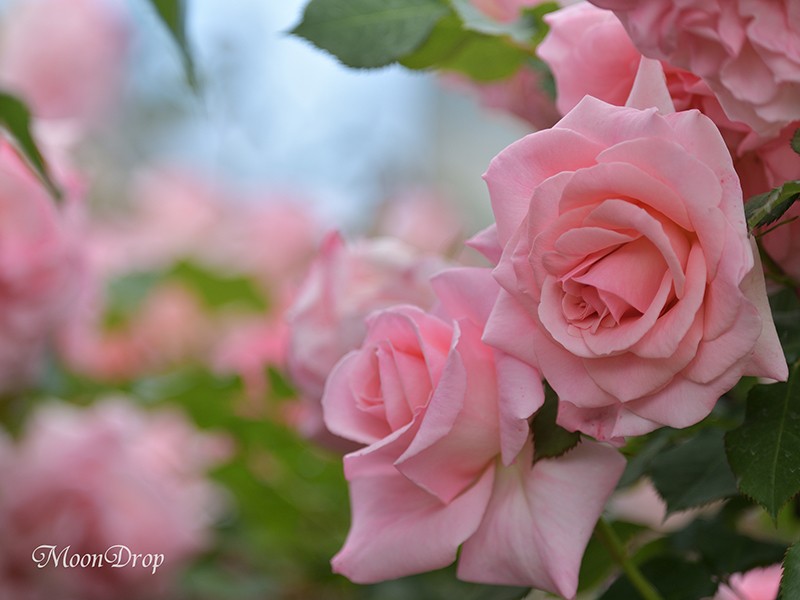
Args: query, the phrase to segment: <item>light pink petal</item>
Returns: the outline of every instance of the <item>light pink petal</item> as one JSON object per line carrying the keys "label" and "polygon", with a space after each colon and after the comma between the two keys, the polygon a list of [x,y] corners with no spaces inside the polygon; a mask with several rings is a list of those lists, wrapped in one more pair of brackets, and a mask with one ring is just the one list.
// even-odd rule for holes
{"label": "light pink petal", "polygon": [[657,108],[660,113],[665,115],[675,112],[675,108],[667,86],[663,68],[660,61],[647,58],[643,56],[640,61],[639,67],[629,96],[624,106],[642,109],[653,107]]}
{"label": "light pink petal", "polygon": [[[504,246],[527,214],[533,189],[551,176],[564,171],[572,171],[593,164],[596,156],[602,148],[574,131],[563,129],[548,129],[527,136],[509,146],[493,159],[484,177],[488,186],[497,226],[498,240]],[[562,148],[569,148],[570,152],[564,152]]]}
{"label": "light pink petal", "polygon": [[460,267],[445,270],[431,278],[431,284],[435,293],[449,317],[456,320],[466,318],[479,325],[485,324],[488,319],[499,291],[499,287],[489,268]]}
{"label": "light pink petal", "polygon": [[486,326],[483,339],[488,344],[528,364],[536,366],[536,354],[534,350],[532,337],[526,333],[536,329],[536,325],[532,318],[508,292],[501,290]]}
{"label": "light pink petal", "polygon": [[493,224],[481,231],[465,242],[465,244],[479,252],[493,264],[497,264],[499,262],[503,249],[499,243],[496,224]]}
{"label": "light pink petal", "polygon": [[509,465],[517,456],[530,436],[529,419],[544,404],[544,391],[539,370],[511,356],[496,350],[495,357],[499,395],[499,408],[502,461],[504,465]]}
{"label": "light pink petal", "polygon": [[441,568],[454,561],[459,546],[474,533],[479,524],[491,493],[494,469],[489,467],[479,481],[449,504],[445,504],[412,483],[389,464],[383,474],[352,479],[350,485],[352,520],[351,528],[344,546],[332,560],[332,569],[357,583],[368,584]]}
{"label": "light pink petal", "polygon": [[580,408],[569,402],[560,402],[558,415],[557,424],[571,431],[579,431],[602,441],[607,441],[613,443],[624,443],[624,436],[643,435],[661,427],[661,423],[649,420],[639,416],[629,411],[621,404],[599,408]]}
{"label": "light pink petal", "polygon": [[532,586],[569,598],[575,596],[583,553],[599,516],[625,467],[624,457],[610,447],[585,441],[563,457],[538,461],[531,469],[532,446],[522,453],[513,466],[498,468],[493,491],[484,518],[475,534],[464,544],[458,565],[458,577],[464,580],[491,584]]}

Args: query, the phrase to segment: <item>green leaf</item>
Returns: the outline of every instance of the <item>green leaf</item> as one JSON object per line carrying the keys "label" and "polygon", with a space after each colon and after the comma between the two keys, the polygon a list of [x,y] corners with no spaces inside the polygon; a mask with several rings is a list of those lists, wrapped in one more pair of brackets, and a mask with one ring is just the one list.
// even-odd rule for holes
{"label": "green leaf", "polygon": [[414,52],[402,58],[399,63],[408,68],[418,70],[432,68],[461,73],[476,81],[487,82],[504,79],[515,73],[526,60],[528,56],[526,52],[515,45],[509,38],[489,35],[465,29],[456,15],[450,13],[439,21],[425,42]]}
{"label": "green leaf", "polygon": [[684,555],[695,555],[700,557],[703,564],[719,577],[726,577],[730,574],[747,571],[754,568],[767,566],[779,562],[787,549],[784,544],[757,540],[738,533],[732,529],[732,524],[725,523],[720,518],[695,520],[682,530],[670,535],[670,544],[673,549]]}
{"label": "green leaf", "polygon": [[632,438],[628,445],[623,450],[623,454],[629,455],[629,445],[634,444],[640,445],[629,458],[624,472],[617,485],[617,490],[630,486],[643,476],[654,459],[667,447],[670,442],[671,431],[662,429],[656,432],[640,446],[641,437]]}
{"label": "green leaf", "polygon": [[792,148],[796,153],[800,154],[800,128],[795,130],[795,131],[791,139],[790,144]]}
{"label": "green leaf", "polygon": [[176,264],[167,275],[168,278],[181,282],[198,294],[208,308],[215,309],[231,304],[236,304],[262,313],[267,307],[267,301],[251,280],[245,277],[232,275],[223,275],[206,269],[196,264],[187,261],[183,261]]}
{"label": "green leaf", "polygon": [[178,46],[184,66],[185,76],[190,87],[196,92],[199,88],[195,65],[186,30],[186,0],[149,0],[163,23],[167,28]]}
{"label": "green leaf", "polygon": [[[647,562],[641,566],[641,571],[645,578],[661,593],[663,600],[694,600],[714,596],[717,586],[710,573],[702,565],[688,562],[680,558],[667,556],[659,556]],[[604,594],[600,596],[600,600],[629,600],[641,597],[624,575],[617,579]]]}
{"label": "green leaf", "polygon": [[534,443],[534,455],[533,460],[534,464],[539,460],[545,458],[552,458],[561,456],[576,446],[580,441],[580,434],[576,432],[570,432],[555,424],[558,408],[558,398],[555,392],[549,385],[545,383],[545,402],[536,414],[531,425]]}
{"label": "green leaf", "polygon": [[793,363],[800,358],[800,301],[795,290],[784,288],[769,297],[769,301],[773,318],[782,348],[788,362]]}
{"label": "green leaf", "polygon": [[304,38],[318,47],[331,53],[348,66],[358,68],[374,68],[388,65],[417,49],[427,38],[436,24],[449,10],[443,0],[311,0],[307,6],[301,21],[290,33]]}
{"label": "green leaf", "polygon": [[[584,591],[594,588],[602,583],[612,572],[617,564],[614,559],[609,553],[607,548],[598,538],[594,532],[585,550],[580,569],[578,591]],[[635,535],[645,530],[645,526],[619,521],[610,524],[616,535],[623,544],[627,544]]]}
{"label": "green leaf", "polygon": [[775,520],[779,509],[800,491],[800,385],[800,367],[798,362],[793,368],[788,382],[754,386],[748,396],[745,421],[740,427],[728,433],[726,437],[726,446],[730,464],[737,477],[739,490],[762,505]]}
{"label": "green leaf", "polygon": [[451,4],[463,24],[465,29],[493,36],[506,36],[520,43],[530,45],[531,51],[539,41],[544,38],[549,28],[543,20],[543,16],[560,8],[556,2],[546,2],[535,7],[523,11],[520,18],[508,23],[501,23],[489,17],[477,8],[471,0],[451,0]]}
{"label": "green leaf", "polygon": [[33,171],[56,200],[61,200],[62,193],[59,187],[51,177],[48,166],[31,133],[31,114],[24,102],[18,98],[5,92],[0,92],[0,125],[6,130]]}
{"label": "green leaf", "polygon": [[704,429],[686,442],[657,456],[650,465],[648,472],[658,492],[667,504],[667,514],[699,506],[737,494],[736,481],[726,460],[722,431],[717,429]]}
{"label": "green leaf", "polygon": [[105,329],[114,329],[126,325],[132,315],[137,312],[153,289],[163,277],[162,273],[148,272],[134,272],[112,280],[106,285],[104,324]]}
{"label": "green leaf", "polygon": [[752,231],[759,227],[771,224],[779,219],[792,205],[800,196],[800,180],[793,180],[786,183],[768,192],[751,197],[745,204],[745,214],[748,228]]}
{"label": "green leaf", "polygon": [[796,543],[788,549],[783,560],[783,572],[781,580],[779,598],[786,600],[800,598],[800,543]]}

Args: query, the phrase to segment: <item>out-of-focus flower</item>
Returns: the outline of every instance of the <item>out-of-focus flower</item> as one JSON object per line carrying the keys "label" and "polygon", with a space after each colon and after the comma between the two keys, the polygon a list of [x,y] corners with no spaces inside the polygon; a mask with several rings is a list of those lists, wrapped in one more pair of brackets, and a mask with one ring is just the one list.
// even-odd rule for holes
{"label": "out-of-focus flower", "polygon": [[701,513],[713,510],[713,506],[700,509],[691,509],[671,514],[668,518],[666,504],[649,480],[643,480],[628,488],[616,492],[610,499],[606,508],[607,512],[612,518],[631,523],[641,524],[654,531],[661,532],[668,532],[680,529],[687,525]]}
{"label": "out-of-focus flower", "polygon": [[508,79],[486,83],[474,82],[464,77],[448,74],[445,81],[475,94],[484,107],[513,115],[531,124],[536,130],[548,128],[558,120],[559,115],[550,93],[546,91],[543,72],[534,68],[524,66]]}
{"label": "out-of-focus flower", "polygon": [[465,223],[462,215],[455,205],[430,190],[415,190],[401,194],[387,202],[378,217],[377,232],[379,236],[394,237],[425,252],[444,255],[452,252],[462,240]]}
{"label": "out-of-focus flower", "polygon": [[361,348],[346,355],[332,371],[323,400],[326,424],[333,433],[367,446],[344,457],[351,495],[353,522],[344,547],[332,560],[333,568],[356,582],[370,583],[444,567],[454,561],[462,543],[458,574],[464,580],[494,584],[529,585],[571,598],[575,594],[581,558],[595,523],[624,466],[624,460],[614,449],[588,441],[559,459],[539,461],[533,466],[527,419],[544,401],[539,372],[482,344],[480,337],[498,287],[487,269],[460,269],[441,273],[435,282],[442,304],[439,317],[412,306],[399,306],[375,313],[368,319],[368,330]]}
{"label": "out-of-focus flower", "polygon": [[[50,599],[87,600],[164,597],[169,591],[170,578],[209,542],[209,529],[222,507],[220,492],[205,478],[206,469],[226,456],[228,449],[225,440],[197,432],[178,412],[145,413],[124,399],[107,400],[85,410],[62,404],[45,405],[34,414],[18,444],[6,444],[0,457],[0,474],[4,482],[0,495],[0,533],[4,542],[0,551],[0,596],[22,600]],[[118,544],[129,548],[132,553],[164,554],[163,563],[157,571],[140,566],[66,567],[50,563],[39,568],[31,556],[42,545],[56,546],[56,554],[66,548],[66,555],[104,554]]]}
{"label": "out-of-focus flower", "polygon": [[1,143],[0,148],[0,257],[0,374],[0,391],[6,391],[27,384],[38,372],[45,345],[58,324],[65,318],[76,293],[82,267],[80,236],[81,207],[69,189],[64,205],[59,207],[7,143]]}
{"label": "out-of-focus flower", "polygon": [[591,0],[594,5],[614,11],[624,25],[635,45],[645,56],[662,60],[699,76],[710,86],[730,119],[745,123],[761,135],[774,137],[789,123],[800,120],[800,37],[796,28],[800,20],[800,4],[791,0],[703,0],[687,3],[677,3],[670,0]]}
{"label": "out-of-focus flower", "polygon": [[341,357],[360,345],[366,332],[365,318],[373,311],[396,304],[406,303],[428,308],[434,300],[428,277],[446,265],[439,257],[424,254],[392,238],[363,239],[347,244],[337,233],[331,233],[324,239],[320,251],[287,314],[290,328],[290,343],[288,365],[290,377],[308,404],[309,419],[321,424],[319,404],[328,374]]}
{"label": "out-of-focus flower", "polygon": [[523,9],[537,6],[549,0],[471,0],[472,4],[488,16],[497,21],[502,22],[511,22],[518,18]]}
{"label": "out-of-focus flower", "polygon": [[[566,115],[586,94],[616,105],[624,105],[633,85],[641,56],[620,22],[613,13],[584,2],[549,14],[545,18],[551,29],[537,51],[552,70],[557,88],[556,103],[560,112]],[[698,109],[715,122],[728,146],[741,181],[745,199],[800,176],[800,157],[789,146],[789,138],[800,122],[788,125],[778,137],[759,135],[747,125],[728,118],[710,87],[698,76],[662,61],[670,95],[677,111]]]}
{"label": "out-of-focus flower", "polygon": [[119,94],[128,44],[128,16],[123,3],[113,0],[27,0],[15,3],[6,16],[0,37],[0,82],[6,88],[21,95],[31,106],[35,117],[48,120],[69,120],[84,126],[96,120],[114,104]]}
{"label": "out-of-focus flower", "polygon": [[727,585],[723,584],[715,596],[713,600],[777,600],[782,572],[782,568],[780,564],[733,575]]}

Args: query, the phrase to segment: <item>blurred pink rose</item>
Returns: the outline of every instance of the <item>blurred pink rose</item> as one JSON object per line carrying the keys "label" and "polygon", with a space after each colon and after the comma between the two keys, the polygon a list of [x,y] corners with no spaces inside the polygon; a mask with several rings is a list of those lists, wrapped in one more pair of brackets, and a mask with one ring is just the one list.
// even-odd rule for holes
{"label": "blurred pink rose", "polygon": [[[552,70],[557,86],[557,107],[565,115],[587,94],[614,105],[624,105],[633,85],[641,56],[614,14],[584,2],[552,13],[545,18],[551,29],[537,51]],[[800,178],[800,157],[789,147],[789,138],[800,122],[787,126],[778,138],[760,136],[747,125],[729,119],[711,89],[696,75],[663,62],[668,88],[676,110],[698,109],[715,122],[728,146],[741,181],[745,199],[773,188],[788,180]]]}
{"label": "blurred pink rose", "polygon": [[[44,405],[33,417],[17,446],[5,448],[0,459],[0,474],[4,482],[0,495],[0,533],[4,542],[0,551],[0,596],[21,600],[58,599],[91,600],[167,597],[170,578],[208,543],[211,524],[221,508],[219,491],[205,478],[205,471],[228,453],[223,440],[198,433],[180,414],[171,412],[145,413],[122,399],[106,401],[86,409],[57,404]],[[31,557],[36,548],[44,544],[57,546],[57,552],[69,547],[68,554],[103,553],[114,545],[128,546],[133,553],[164,553],[163,565],[156,571],[139,567],[66,568],[49,564],[39,569]]]}
{"label": "blurred pink rose", "polygon": [[548,1],[549,0],[471,0],[472,4],[488,16],[497,21],[502,22],[510,22],[515,20],[520,16],[520,12],[525,8],[535,7]]}
{"label": "blurred pink rose", "polygon": [[397,240],[387,238],[363,239],[347,244],[337,233],[331,233],[324,240],[318,256],[312,265],[287,316],[290,328],[288,363],[289,376],[309,405],[308,423],[316,422],[313,428],[302,427],[312,436],[321,425],[319,403],[328,374],[341,357],[360,345],[366,332],[365,318],[375,310],[402,303],[413,304],[427,309],[434,300],[428,277],[445,265],[439,258],[423,254]]}
{"label": "blurred pink rose", "polygon": [[615,492],[609,501],[605,511],[612,519],[643,525],[656,532],[667,532],[676,531],[686,526],[701,514],[715,511],[719,506],[719,502],[699,509],[691,509],[678,512],[667,516],[667,507],[665,501],[661,498],[653,485],[649,480],[645,479],[632,486]]}
{"label": "blurred pink rose", "polygon": [[[97,380],[118,381],[161,371],[168,367],[192,360],[204,360],[214,339],[214,324],[210,315],[193,292],[176,282],[164,282],[152,289],[127,322],[108,328],[104,322],[106,305],[103,291],[86,285],[72,318],[61,328],[58,338],[60,355],[70,369]],[[99,285],[105,282],[94,282]]]}
{"label": "blurred pink rose", "polygon": [[352,526],[344,547],[332,560],[334,570],[359,583],[369,583],[441,568],[453,562],[461,545],[458,577],[469,581],[538,587],[566,597],[574,597],[581,558],[593,527],[624,466],[624,459],[613,449],[589,441],[557,460],[541,460],[531,469],[532,451],[526,419],[544,402],[538,371],[483,344],[480,339],[497,287],[487,269],[457,269],[435,277],[442,304],[439,317],[412,306],[399,306],[371,314],[362,348],[347,354],[331,373],[323,401],[326,424],[333,433],[367,446],[344,457],[352,504]]}
{"label": "blurred pink rose", "polygon": [[461,244],[465,223],[462,211],[453,203],[448,201],[433,191],[420,189],[406,192],[393,198],[385,204],[378,217],[377,228],[378,235],[396,238],[422,251],[438,254],[448,254]]}
{"label": "blurred pink rose", "polygon": [[27,0],[15,3],[5,16],[0,45],[0,81],[4,87],[22,96],[29,102],[36,117],[47,119],[72,120],[85,124],[95,120],[113,105],[119,96],[128,42],[128,16],[122,3],[112,0]]}
{"label": "blurred pink rose", "polygon": [[782,568],[780,564],[768,567],[752,570],[746,573],[736,574],[731,577],[728,585],[722,585],[713,599],[718,600],[777,600],[782,572]]}
{"label": "blurred pink rose", "polygon": [[792,0],[704,0],[688,3],[676,3],[671,0],[591,0],[594,5],[614,11],[624,25],[634,43],[644,55],[664,61],[702,77],[715,93],[731,120],[746,123],[762,136],[775,136],[789,123],[800,120],[800,38],[797,25],[800,21],[800,4]]}
{"label": "blurred pink rose", "polygon": [[551,96],[544,88],[544,77],[542,72],[530,67],[522,67],[508,79],[486,83],[475,82],[457,75],[446,75],[445,81],[454,83],[457,88],[462,88],[477,94],[480,104],[484,107],[513,115],[529,123],[537,130],[550,127],[560,118]]}
{"label": "blurred pink rose", "polygon": [[0,302],[0,391],[8,391],[30,382],[38,372],[44,348],[56,326],[68,316],[68,310],[76,294],[82,267],[80,236],[80,206],[70,192],[63,206],[57,207],[54,200],[9,145],[2,143],[0,149]]}
{"label": "blurred pink rose", "polygon": [[508,147],[491,162],[486,178],[497,223],[495,235],[503,254],[494,272],[503,289],[487,326],[486,341],[537,367],[560,396],[559,423],[602,439],[646,433],[660,426],[687,427],[710,413],[720,395],[727,391],[745,374],[785,380],[788,371],[771,317],[760,266],[756,266],[745,223],[739,183],[723,140],[711,121],[696,111],[660,115],[655,109],[619,108],[587,96],[551,130],[534,133]]}

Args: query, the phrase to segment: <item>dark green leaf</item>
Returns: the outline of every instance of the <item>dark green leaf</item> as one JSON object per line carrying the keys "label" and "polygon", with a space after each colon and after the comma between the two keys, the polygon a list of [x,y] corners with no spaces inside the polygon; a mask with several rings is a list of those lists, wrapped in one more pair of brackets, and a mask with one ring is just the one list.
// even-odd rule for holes
{"label": "dark green leaf", "polygon": [[[669,430],[661,430],[654,433],[646,442],[635,449],[633,454],[629,458],[624,472],[616,488],[620,489],[631,485],[644,475],[652,461],[660,454],[669,443],[671,434]],[[623,454],[629,455],[630,448],[627,446],[623,450]],[[631,443],[638,443],[643,438],[632,438]]]}
{"label": "dark green leaf", "polygon": [[730,464],[737,477],[739,490],[759,503],[776,519],[779,509],[800,491],[800,385],[800,366],[796,364],[787,383],[754,386],[748,396],[745,422],[739,427],[726,435],[726,446]]}
{"label": "dark green leaf", "polygon": [[745,203],[745,214],[748,227],[751,231],[763,226],[768,225],[778,220],[792,205],[800,196],[800,180],[785,182],[783,185],[765,193],[754,196]]}
{"label": "dark green leaf", "polygon": [[738,533],[730,525],[717,518],[695,520],[684,529],[670,536],[670,547],[684,555],[697,555],[710,571],[719,577],[726,577],[731,574],[777,563],[781,560],[786,550],[785,544],[757,540]]}
{"label": "dark green leaf", "polygon": [[783,561],[783,571],[780,588],[780,597],[784,600],[788,600],[800,598],[800,543],[796,543],[788,549]]}
{"label": "dark green leaf", "polygon": [[648,472],[658,492],[667,504],[667,514],[699,506],[737,494],[736,481],[726,460],[722,431],[717,429],[704,429],[686,442],[657,456],[652,462]]}
{"label": "dark green leaf", "polygon": [[580,434],[576,432],[570,432],[555,424],[558,408],[558,398],[555,392],[549,385],[545,383],[545,402],[536,414],[531,425],[534,443],[534,463],[543,458],[552,458],[560,456],[572,449],[580,442]]}
{"label": "dark green leaf", "polygon": [[34,172],[46,187],[51,195],[57,200],[61,199],[63,193],[51,177],[48,166],[30,131],[31,115],[25,103],[15,96],[4,92],[0,92],[0,124],[8,133]]}
{"label": "dark green leaf", "polygon": [[400,63],[408,68],[420,70],[430,68],[461,73],[476,81],[487,82],[507,78],[519,69],[528,55],[506,37],[488,35],[474,31],[465,29],[456,15],[450,13],[437,23],[427,40],[414,52],[402,58]]}
{"label": "dark green leaf", "polygon": [[196,264],[184,261],[175,265],[167,275],[171,279],[176,280],[186,285],[196,293],[204,302],[208,308],[215,309],[231,304],[236,304],[257,311],[264,311],[267,307],[267,301],[250,279],[240,276],[229,276],[210,271]]}
{"label": "dark green leaf", "polygon": [[[641,571],[644,576],[661,594],[664,600],[694,600],[712,596],[715,592],[718,584],[713,581],[711,574],[702,565],[685,561],[676,557],[660,556],[649,561],[641,566]],[[630,600],[641,597],[625,577],[621,575],[600,598],[600,600]]]}
{"label": "dark green leaf", "polygon": [[800,359],[800,301],[795,290],[784,288],[769,297],[769,301],[774,322],[786,359],[790,364]]}
{"label": "dark green leaf", "polygon": [[346,65],[357,68],[373,68],[388,65],[417,49],[428,37],[436,24],[449,10],[443,0],[311,0],[305,10],[302,20],[292,32],[334,55]]}
{"label": "dark green leaf", "polygon": [[800,128],[795,130],[790,142],[792,148],[796,153],[800,154]]}
{"label": "dark green leaf", "polygon": [[186,0],[150,0],[158,15],[171,34],[179,49],[184,66],[187,81],[192,89],[196,91],[199,87],[193,58],[186,31]]}

